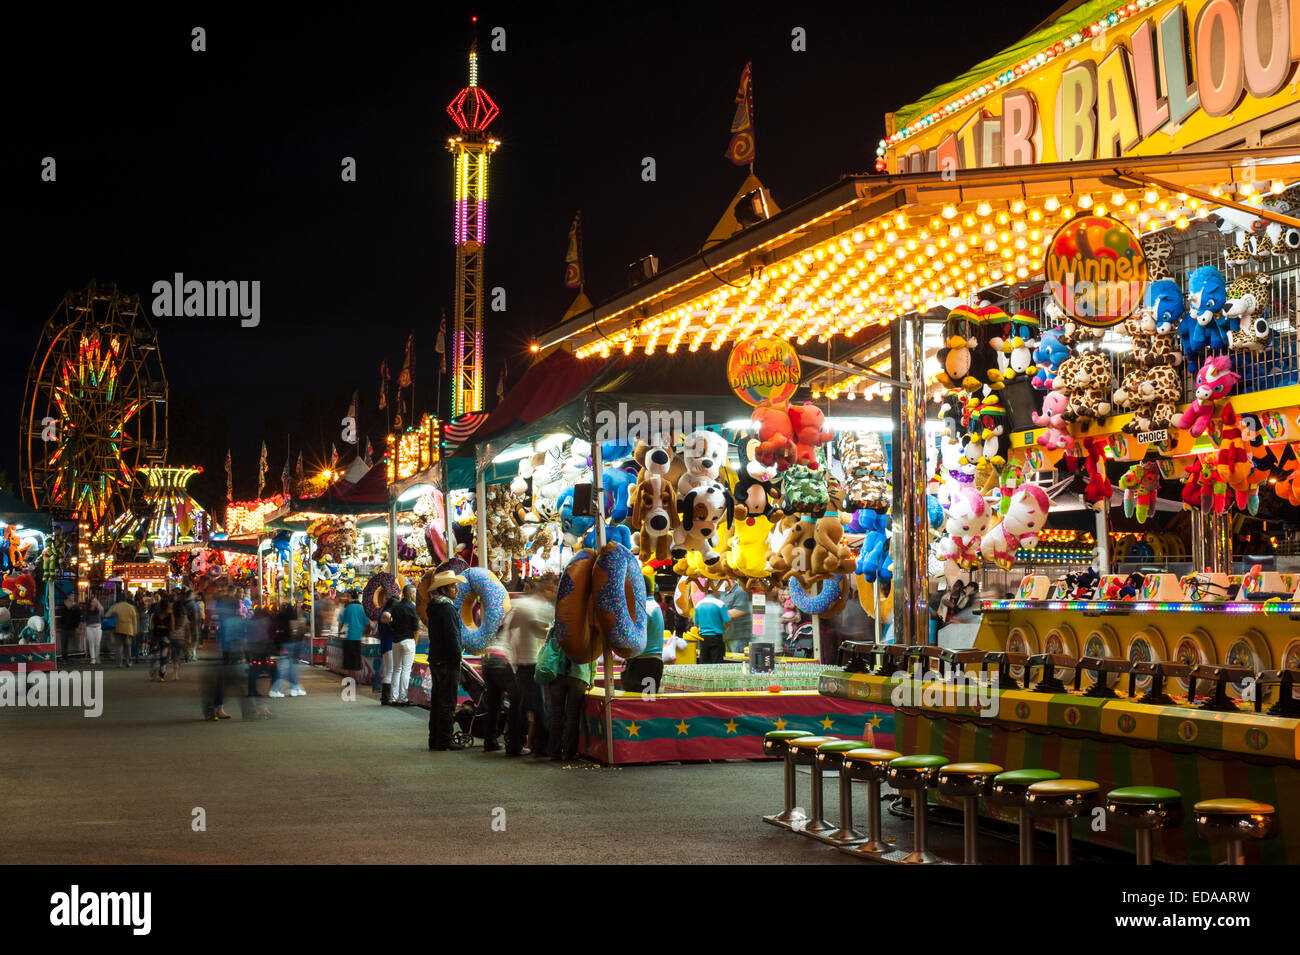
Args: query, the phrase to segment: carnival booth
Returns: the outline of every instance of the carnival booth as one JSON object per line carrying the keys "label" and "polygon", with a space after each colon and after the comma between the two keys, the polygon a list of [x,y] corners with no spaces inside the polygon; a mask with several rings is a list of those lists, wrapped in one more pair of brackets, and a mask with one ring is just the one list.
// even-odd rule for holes
{"label": "carnival booth", "polygon": [[48,516],[27,506],[4,492],[0,492],[0,567],[3,571],[3,593],[0,597],[0,671],[16,672],[20,666],[29,671],[55,670],[57,649],[49,606],[59,559],[66,559],[67,541],[52,534],[52,526]]}
{"label": "carnival booth", "polygon": [[[1246,854],[1274,863],[1300,859],[1296,679],[1300,662],[1296,476],[1300,410],[1296,293],[1300,277],[1300,154],[1295,97],[1297,10],[1283,6],[1266,38],[1244,12],[1270,6],[1158,1],[1121,6],[1090,3],[1035,35],[1040,50],[1024,60],[1025,46],[987,63],[896,116],[881,152],[887,182],[906,196],[878,253],[921,249],[912,304],[943,323],[943,347],[932,356],[941,412],[953,450],[935,481],[946,522],[939,550],[948,592],[964,593],[977,616],[962,638],[937,647],[846,646],[844,667],[821,677],[825,694],[894,702],[897,751],[1050,771],[1096,783],[1102,795],[1118,787],[1161,787],[1184,821],[1155,833],[1154,859],[1211,862],[1192,807],[1204,800],[1243,799],[1277,836],[1251,845]],[[1044,538],[1060,522],[1092,547],[1071,549],[1059,566],[1034,555],[1069,543]],[[1126,827],[1090,832],[1087,818],[1074,821],[1074,835],[1101,844],[1134,846]],[[1070,115],[1057,91],[1096,97],[1097,110]],[[913,283],[902,271],[879,284],[898,290]],[[969,133],[1001,124],[1000,138]],[[1008,584],[986,589],[990,569]]]}

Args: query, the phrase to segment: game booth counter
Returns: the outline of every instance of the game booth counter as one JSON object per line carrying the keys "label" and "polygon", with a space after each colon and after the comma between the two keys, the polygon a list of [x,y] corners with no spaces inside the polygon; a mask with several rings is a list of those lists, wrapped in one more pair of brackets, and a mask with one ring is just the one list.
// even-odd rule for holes
{"label": "game booth counter", "polygon": [[28,506],[0,490],[0,567],[3,571],[3,598],[0,602],[0,671],[16,672],[21,665],[29,672],[56,669],[57,648],[49,610],[54,594],[54,579],[62,562],[67,560],[67,547],[62,535],[54,535],[49,515]]}

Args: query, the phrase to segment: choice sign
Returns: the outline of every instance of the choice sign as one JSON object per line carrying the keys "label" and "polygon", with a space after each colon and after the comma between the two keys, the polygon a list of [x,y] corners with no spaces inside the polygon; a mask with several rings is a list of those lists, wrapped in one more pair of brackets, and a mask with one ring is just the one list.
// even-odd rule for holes
{"label": "choice sign", "polygon": [[1139,239],[1125,224],[1108,216],[1080,215],[1065,223],[1052,238],[1046,253],[1045,274],[1052,296],[1068,316],[1086,325],[1104,327],[1116,324],[1128,318],[1141,304],[1147,273],[1146,263]]}
{"label": "choice sign", "polygon": [[801,365],[798,355],[786,340],[771,338],[743,339],[736,343],[729,356],[727,366],[728,383],[740,399],[753,407],[765,400],[773,402],[787,401],[795,393],[801,378]]}

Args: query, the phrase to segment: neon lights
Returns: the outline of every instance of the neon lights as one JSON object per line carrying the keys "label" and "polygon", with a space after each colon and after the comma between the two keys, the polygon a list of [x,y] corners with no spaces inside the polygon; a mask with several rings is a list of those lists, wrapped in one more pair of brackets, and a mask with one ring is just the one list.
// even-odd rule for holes
{"label": "neon lights", "polygon": [[1300,602],[1288,601],[1252,602],[1160,602],[1138,601],[1067,601],[993,600],[982,602],[983,609],[996,611],[1013,610],[1088,611],[1103,612],[1129,611],[1143,613],[1211,613],[1245,615],[1258,614],[1291,615],[1300,613]]}

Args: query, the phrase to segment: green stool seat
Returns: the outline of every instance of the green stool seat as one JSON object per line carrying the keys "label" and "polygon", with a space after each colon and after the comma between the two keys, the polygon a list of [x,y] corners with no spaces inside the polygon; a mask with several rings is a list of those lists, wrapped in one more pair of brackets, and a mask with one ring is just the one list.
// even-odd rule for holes
{"label": "green stool seat", "polygon": [[995,784],[1001,784],[1009,786],[1023,786],[1027,787],[1037,782],[1059,779],[1061,775],[1055,771],[1039,768],[1021,768],[1023,769],[1005,771],[996,775],[993,780]]}
{"label": "green stool seat", "polygon": [[994,805],[1018,810],[1019,848],[1019,861],[1021,865],[1033,865],[1034,833],[1032,821],[1026,807],[1029,786],[1036,783],[1060,778],[1060,773],[1040,768],[1023,768],[1004,772],[994,775],[987,800]]}
{"label": "green stool seat", "polygon": [[860,749],[862,748],[860,740],[840,740],[823,744],[816,749],[820,753],[845,753]]}
{"label": "green stool seat", "polygon": [[764,733],[764,738],[768,740],[788,740],[800,738],[810,735],[804,731],[792,730],[775,730]]}
{"label": "green stool seat", "polygon": [[1121,827],[1135,830],[1137,865],[1150,865],[1153,859],[1152,842],[1152,832],[1182,825],[1183,818],[1182,795],[1178,791],[1164,787],[1150,786],[1131,786],[1114,789],[1108,793],[1106,804],[1107,817]]}
{"label": "green stool seat", "polygon": [[936,769],[948,764],[949,760],[943,756],[931,754],[916,754],[918,755],[902,756],[890,762],[891,768],[906,769]]}

